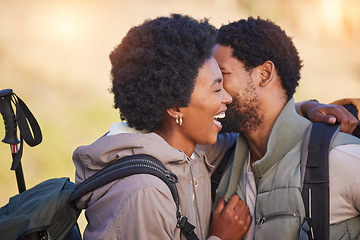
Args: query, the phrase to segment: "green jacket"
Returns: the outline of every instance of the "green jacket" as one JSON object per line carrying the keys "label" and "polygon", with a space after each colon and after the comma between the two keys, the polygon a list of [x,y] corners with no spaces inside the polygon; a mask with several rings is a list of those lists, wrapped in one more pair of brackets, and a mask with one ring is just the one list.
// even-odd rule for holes
{"label": "green jacket", "polygon": [[[286,105],[280,114],[274,125],[270,135],[265,156],[261,159],[255,162],[252,167],[257,187],[257,198],[255,208],[255,235],[254,239],[298,239],[305,216],[305,212],[301,194],[302,186],[301,163],[302,147],[303,139],[308,128],[311,123],[306,119],[299,116],[295,111],[295,106],[294,101],[292,98]],[[217,199],[224,195],[226,201],[236,192],[245,201],[244,181],[243,174],[249,151],[246,139],[240,135],[236,146],[234,162],[223,178],[219,186],[217,194]],[[341,239],[340,235],[344,236],[347,230],[349,224],[358,224],[350,228],[357,232],[357,237],[360,227],[357,220],[342,224],[337,224],[335,233],[334,226],[331,226],[331,239]],[[342,144],[356,143],[360,145],[360,140],[356,138],[346,134],[339,133],[333,142],[332,147]]]}

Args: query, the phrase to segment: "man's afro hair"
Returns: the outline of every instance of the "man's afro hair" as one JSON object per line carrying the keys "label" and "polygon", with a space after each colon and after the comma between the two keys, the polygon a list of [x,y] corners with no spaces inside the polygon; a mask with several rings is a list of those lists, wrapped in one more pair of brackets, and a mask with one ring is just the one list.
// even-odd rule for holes
{"label": "man's afro hair", "polygon": [[168,17],[161,17],[151,20],[147,20],[141,25],[131,28],[118,46],[110,53],[112,84],[111,90],[114,95],[114,107],[120,109],[120,116],[122,120],[127,120],[128,124],[138,130],[145,130],[152,131],[161,127],[161,122],[167,109],[174,107],[187,107],[194,87],[195,79],[206,59],[210,58],[215,44],[217,30],[206,19],[197,20],[185,15],[173,14]]}
{"label": "man's afro hair", "polygon": [[219,30],[217,38],[217,43],[224,46],[230,46],[233,50],[233,57],[244,63],[246,70],[248,71],[270,60],[274,63],[278,74],[281,79],[283,87],[289,100],[293,95],[297,86],[301,76],[300,71],[302,67],[302,62],[292,41],[280,27],[269,20],[264,20],[259,18],[255,19],[250,16],[248,19],[230,23],[221,27]]}

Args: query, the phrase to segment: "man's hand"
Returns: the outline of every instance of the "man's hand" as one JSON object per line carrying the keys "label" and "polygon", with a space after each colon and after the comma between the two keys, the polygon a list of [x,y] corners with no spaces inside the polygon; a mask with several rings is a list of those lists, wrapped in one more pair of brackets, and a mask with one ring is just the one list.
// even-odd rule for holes
{"label": "man's hand", "polygon": [[358,126],[359,122],[354,115],[353,115],[342,106],[338,105],[322,104],[315,101],[306,101],[301,103],[300,108],[302,115],[308,119],[313,122],[322,122],[330,124],[334,124],[336,122],[340,123],[340,131],[351,134],[357,126]]}
{"label": "man's hand", "polygon": [[246,206],[244,201],[239,199],[239,195],[233,195],[225,206],[224,197],[220,200],[218,205],[213,213],[211,225],[210,230],[210,236],[217,236],[223,240],[230,239],[242,239],[247,232],[249,228],[252,221],[252,217],[249,213],[249,208]]}

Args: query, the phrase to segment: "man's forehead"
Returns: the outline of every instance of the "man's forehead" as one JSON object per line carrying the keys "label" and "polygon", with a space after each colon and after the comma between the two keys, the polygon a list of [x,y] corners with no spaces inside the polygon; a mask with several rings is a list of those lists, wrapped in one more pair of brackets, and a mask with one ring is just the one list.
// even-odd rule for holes
{"label": "man's forehead", "polygon": [[214,48],[214,53],[221,52],[225,54],[229,54],[232,55],[233,50],[234,49],[229,46],[226,46],[218,44],[216,44]]}
{"label": "man's forehead", "polygon": [[236,66],[239,67],[238,65],[240,64],[240,66],[244,66],[243,62],[239,61],[238,59],[233,56],[233,49],[229,46],[218,45],[214,50],[214,57],[218,63],[220,69],[232,67]]}
{"label": "man's forehead", "polygon": [[218,63],[220,65],[225,63],[231,61],[233,51],[231,47],[219,45],[216,45],[214,49],[213,54],[214,57]]}

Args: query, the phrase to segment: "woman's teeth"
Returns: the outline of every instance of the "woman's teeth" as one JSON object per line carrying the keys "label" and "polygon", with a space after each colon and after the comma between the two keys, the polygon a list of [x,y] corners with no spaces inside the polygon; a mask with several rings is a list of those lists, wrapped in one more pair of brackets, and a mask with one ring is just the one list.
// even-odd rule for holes
{"label": "woman's teeth", "polygon": [[225,112],[222,112],[214,116],[215,119],[224,118],[225,116]]}

